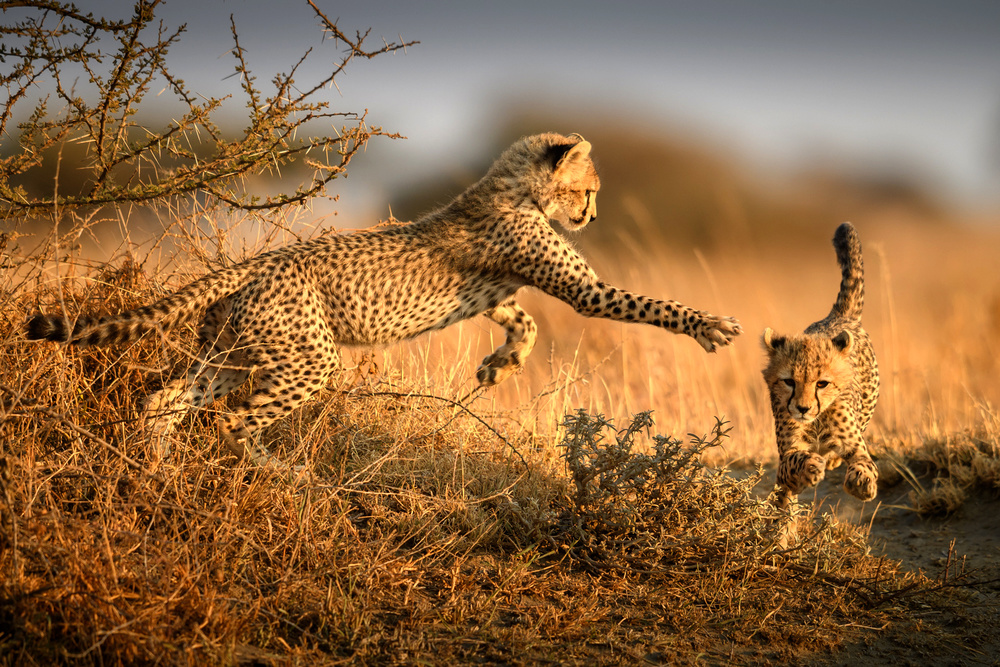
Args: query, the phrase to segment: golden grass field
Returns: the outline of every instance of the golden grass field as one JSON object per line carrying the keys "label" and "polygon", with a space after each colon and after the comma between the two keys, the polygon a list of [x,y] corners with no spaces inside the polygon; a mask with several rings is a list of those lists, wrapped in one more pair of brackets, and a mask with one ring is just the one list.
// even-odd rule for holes
{"label": "golden grass field", "polygon": [[[927,222],[905,210],[868,208],[855,222],[864,243],[868,287],[865,317],[882,369],[882,396],[868,435],[885,479],[885,510],[844,497],[835,506],[805,493],[798,518],[781,515],[762,500],[773,480],[773,432],[762,379],[761,329],[795,332],[829,312],[840,277],[829,240],[839,219],[763,233],[740,203],[719,195],[709,244],[679,243],[648,221],[658,218],[641,199],[615,194],[613,179],[605,187],[631,215],[632,226],[611,245],[578,240],[600,275],[621,287],[741,319],[745,332],[734,348],[708,356],[694,342],[653,328],[584,319],[548,296],[527,293],[521,302],[539,323],[540,338],[524,373],[492,391],[473,393],[475,365],[499,343],[500,331],[481,318],[409,343],[352,354],[340,380],[294,416],[268,429],[263,438],[283,457],[308,469],[298,476],[249,468],[221,451],[210,413],[186,420],[168,459],[158,460],[135,424],[138,403],[180,357],[194,330],[121,348],[77,350],[25,341],[20,327],[37,308],[117,311],[146,303],[217,261],[216,242],[236,258],[265,248],[249,220],[122,247],[109,266],[79,260],[69,219],[57,246],[5,236],[0,381],[0,663],[331,664],[761,664],[774,661],[824,664],[905,657],[913,664],[996,660],[996,572],[948,548],[942,562],[885,557],[876,529],[880,512],[919,518],[915,532],[941,528],[918,516],[959,515],[978,502],[995,516],[1000,436],[1000,233],[977,221]],[[996,547],[985,543],[980,552],[995,564]],[[594,225],[615,225],[605,214]]]}

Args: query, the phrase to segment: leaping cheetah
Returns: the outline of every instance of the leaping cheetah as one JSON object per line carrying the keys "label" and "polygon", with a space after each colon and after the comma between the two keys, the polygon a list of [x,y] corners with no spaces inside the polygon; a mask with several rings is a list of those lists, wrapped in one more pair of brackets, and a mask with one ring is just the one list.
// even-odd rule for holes
{"label": "leaping cheetah", "polygon": [[590,156],[591,144],[578,135],[544,134],[523,138],[502,153],[483,178],[445,206],[409,224],[309,240],[257,256],[238,265],[211,273],[154,304],[109,317],[79,317],[74,323],[56,315],[37,314],[27,323],[27,337],[87,346],[131,342],[148,331],[172,329],[204,313],[197,362],[146,400],[144,418],[155,434],[165,434],[174,428],[184,410],[198,409],[230,393],[256,372],[256,381],[249,396],[220,420],[222,436],[234,453],[264,464],[272,459],[266,449],[252,442],[251,434],[289,413],[322,387],[339,364],[338,344],[372,346],[407,339],[482,314],[506,329],[506,342],[483,360],[475,375],[482,386],[496,385],[521,368],[536,339],[536,324],[514,299],[521,287],[534,287],[569,304],[586,316],[645,323],[691,336],[709,353],[729,344],[742,330],[734,318],[714,316],[673,301],[658,300],[624,291],[601,281],[583,258],[549,224],[555,218],[568,230],[579,230],[595,218],[599,180]]}

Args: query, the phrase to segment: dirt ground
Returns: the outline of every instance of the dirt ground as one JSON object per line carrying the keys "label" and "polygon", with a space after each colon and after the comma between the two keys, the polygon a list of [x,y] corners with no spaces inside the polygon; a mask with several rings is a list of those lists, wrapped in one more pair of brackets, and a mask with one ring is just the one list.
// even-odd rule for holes
{"label": "dirt ground", "polygon": [[840,486],[843,472],[839,469],[831,472],[814,494],[800,495],[800,503],[820,503],[820,511],[831,511],[842,519],[871,526],[870,541],[872,553],[899,560],[908,569],[921,571],[931,579],[943,579],[946,571],[949,582],[964,571],[970,585],[958,589],[959,600],[951,606],[928,605],[926,612],[894,624],[884,631],[861,630],[842,652],[808,661],[817,665],[1000,665],[1000,499],[984,494],[971,496],[953,515],[923,518],[909,508],[909,487],[904,482],[881,491],[876,503],[862,503],[844,493]]}

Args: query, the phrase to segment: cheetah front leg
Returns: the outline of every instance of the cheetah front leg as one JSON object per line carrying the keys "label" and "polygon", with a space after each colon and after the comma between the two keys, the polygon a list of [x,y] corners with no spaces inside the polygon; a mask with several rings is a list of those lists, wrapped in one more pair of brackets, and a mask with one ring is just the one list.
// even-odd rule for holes
{"label": "cheetah front leg", "polygon": [[827,467],[827,460],[825,456],[813,451],[804,443],[799,443],[780,456],[777,478],[777,485],[787,490],[789,494],[796,496],[806,489],[817,485],[823,480]]}
{"label": "cheetah front leg", "polygon": [[483,314],[506,329],[507,336],[505,344],[484,359],[476,372],[476,376],[481,386],[494,386],[522,369],[524,361],[533,348],[537,335],[537,326],[532,317],[523,310],[512,297]]}
{"label": "cheetah front leg", "polygon": [[[846,492],[860,500],[867,501],[874,499],[877,493],[878,470],[869,453],[853,410],[847,401],[839,399],[826,409],[817,424],[816,437],[819,443],[812,449],[822,453],[826,463],[825,467],[828,471],[846,462],[846,469],[843,487]],[[782,429],[778,428],[779,452],[781,445]]]}
{"label": "cheetah front leg", "polygon": [[532,232],[532,243],[511,243],[514,247],[510,254],[510,269],[528,285],[534,286],[572,306],[580,314],[591,317],[599,317],[618,321],[645,323],[692,337],[709,353],[729,345],[743,330],[735,318],[714,316],[707,312],[694,309],[672,300],[659,300],[625,291],[603,282],[581,256],[550,228],[536,227]]}
{"label": "cheetah front leg", "polygon": [[565,276],[565,270],[533,276],[532,284],[573,306],[578,313],[590,317],[599,317],[618,321],[643,323],[693,337],[708,353],[729,345],[743,332],[741,326],[735,318],[715,316],[705,311],[697,310],[673,300],[660,300],[629,292],[600,281],[579,256],[567,249],[568,260],[562,264],[571,263],[574,257],[579,263],[576,268],[581,274],[574,276]]}
{"label": "cheetah front leg", "polygon": [[877,494],[878,468],[866,451],[855,457],[848,465],[845,476],[844,489],[853,496],[864,501],[874,500]]}
{"label": "cheetah front leg", "polygon": [[743,331],[736,318],[715,316],[707,312],[694,309],[672,300],[659,300],[625,291],[602,282],[597,282],[580,291],[571,302],[580,314],[622,321],[646,323],[694,338],[706,351],[711,353],[730,344]]}
{"label": "cheetah front leg", "polygon": [[846,416],[842,422],[838,424],[838,429],[829,436],[834,444],[834,452],[847,463],[843,487],[849,494],[863,501],[869,501],[875,498],[877,494],[878,469],[871,457],[863,437],[850,408],[844,407],[835,413]]}
{"label": "cheetah front leg", "polygon": [[779,459],[775,490],[776,506],[783,509],[789,507],[792,499],[806,489],[815,486],[821,482],[828,467],[827,458],[816,451],[806,440],[804,430],[800,424],[792,420],[779,420],[776,424],[776,437]]}

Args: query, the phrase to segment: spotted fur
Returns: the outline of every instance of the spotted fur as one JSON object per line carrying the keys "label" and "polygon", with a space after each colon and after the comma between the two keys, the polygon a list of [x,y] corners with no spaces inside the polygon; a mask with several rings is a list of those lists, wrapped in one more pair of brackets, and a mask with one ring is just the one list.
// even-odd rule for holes
{"label": "spotted fur", "polygon": [[847,462],[844,489],[861,500],[871,500],[876,496],[878,471],[863,437],[877,401],[879,390],[879,377],[876,359],[869,337],[861,324],[864,295],[864,280],[861,244],[854,226],[844,222],[836,231],[834,244],[843,275],[838,296],[829,316],[808,327],[802,335],[780,336],[765,328],[762,339],[769,361],[763,373],[769,389],[779,454],[776,495],[779,506],[787,506],[791,498],[822,480],[826,470]]}
{"label": "spotted fur", "polygon": [[596,217],[596,197],[600,182],[590,157],[591,145],[577,135],[544,134],[520,139],[500,156],[484,177],[444,207],[412,223],[306,241],[263,254],[234,267],[211,273],[152,305],[106,318],[79,317],[74,323],[54,315],[36,315],[27,325],[28,338],[98,346],[134,340],[147,331],[169,329],[203,315],[198,360],[184,374],[147,399],[145,416],[158,434],[172,429],[185,409],[202,407],[236,389],[254,371],[257,379],[249,396],[221,421],[221,433],[234,452],[262,461],[270,456],[248,436],[292,411],[323,386],[339,364],[338,345],[377,345],[407,339],[483,313],[506,330],[506,342],[483,360],[475,375],[482,386],[496,385],[520,369],[535,343],[537,325],[514,299],[520,288],[534,287],[569,304],[585,316],[644,323],[691,336],[709,353],[729,344],[742,331],[735,319],[717,317],[672,301],[658,300],[621,290],[600,280],[586,262],[549,224],[554,219],[570,230],[580,229]]}

